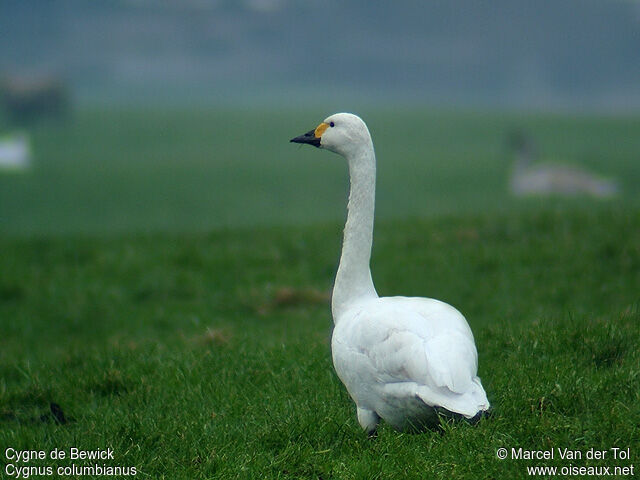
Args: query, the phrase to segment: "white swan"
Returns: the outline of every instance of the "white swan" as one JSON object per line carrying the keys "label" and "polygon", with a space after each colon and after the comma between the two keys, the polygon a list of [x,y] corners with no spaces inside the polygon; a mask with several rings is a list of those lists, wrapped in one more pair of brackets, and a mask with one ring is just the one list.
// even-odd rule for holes
{"label": "white swan", "polygon": [[359,424],[371,435],[375,434],[380,417],[399,430],[413,430],[438,424],[438,412],[475,419],[490,407],[477,372],[477,353],[472,333],[463,315],[449,305],[434,299],[399,297],[379,297],[374,287],[369,266],[372,244],[375,195],[376,161],[373,145],[367,126],[357,115],[338,113],[327,118],[314,130],[295,138],[290,142],[310,144],[342,155],[348,162],[350,177],[350,191],[342,252],[332,295],[332,312],[335,325],[332,337],[332,353],[335,369],[356,404]]}
{"label": "white swan", "polygon": [[15,171],[21,171],[29,168],[31,161],[31,148],[29,138],[26,134],[22,133],[14,133],[16,134],[0,137],[0,169],[5,169]]}
{"label": "white swan", "polygon": [[600,176],[581,167],[557,163],[539,162],[537,150],[532,139],[527,135],[521,132],[513,132],[509,138],[509,146],[513,149],[515,158],[509,179],[509,186],[511,193],[517,196],[548,195],[559,195],[566,196],[587,195],[601,199],[610,198],[618,194],[619,188],[617,183],[612,179]]}

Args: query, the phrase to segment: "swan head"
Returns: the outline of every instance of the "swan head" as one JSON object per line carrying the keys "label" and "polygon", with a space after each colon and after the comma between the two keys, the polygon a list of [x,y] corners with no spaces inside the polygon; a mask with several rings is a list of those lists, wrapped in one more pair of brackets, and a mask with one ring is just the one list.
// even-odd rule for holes
{"label": "swan head", "polygon": [[314,129],[289,141],[294,143],[309,144],[319,148],[323,148],[339,154],[347,158],[361,150],[367,148],[372,148],[372,143],[369,131],[366,125],[362,119],[356,115],[349,113],[338,113],[328,117]]}

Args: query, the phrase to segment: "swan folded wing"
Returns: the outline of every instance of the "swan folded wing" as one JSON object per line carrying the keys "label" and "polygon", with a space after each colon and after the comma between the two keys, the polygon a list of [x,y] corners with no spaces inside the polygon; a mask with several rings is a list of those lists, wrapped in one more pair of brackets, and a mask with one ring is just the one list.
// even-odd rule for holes
{"label": "swan folded wing", "polygon": [[428,342],[426,346],[428,367],[430,375],[436,386],[424,385],[418,388],[417,394],[425,403],[443,407],[450,411],[461,414],[469,418],[475,416],[479,411],[489,409],[489,404],[485,392],[477,375],[477,352],[474,344],[467,338],[456,332],[449,335],[438,336]]}
{"label": "swan folded wing", "polygon": [[445,333],[429,339],[425,339],[414,332],[407,330],[397,330],[393,329],[383,341],[372,344],[365,350],[377,373],[379,381],[387,383],[394,382],[414,382],[420,385],[446,388],[452,393],[463,394],[471,388],[471,383],[476,374],[477,368],[477,355],[475,347],[469,339],[454,331]]}
{"label": "swan folded wing", "polygon": [[403,310],[401,326],[389,326],[385,320],[369,318],[372,328],[360,339],[365,341],[359,345],[359,350],[368,357],[377,382],[382,385],[386,394],[397,395],[415,395],[428,405],[443,407],[448,410],[470,417],[489,406],[484,391],[477,376],[477,353],[472,337],[456,329],[439,332],[434,336],[418,327],[425,322],[419,314],[409,314]]}
{"label": "swan folded wing", "polygon": [[445,387],[454,393],[463,394],[471,389],[471,383],[477,372],[477,352],[474,344],[466,337],[455,331],[439,335],[425,342],[425,349],[429,375],[438,387]]}

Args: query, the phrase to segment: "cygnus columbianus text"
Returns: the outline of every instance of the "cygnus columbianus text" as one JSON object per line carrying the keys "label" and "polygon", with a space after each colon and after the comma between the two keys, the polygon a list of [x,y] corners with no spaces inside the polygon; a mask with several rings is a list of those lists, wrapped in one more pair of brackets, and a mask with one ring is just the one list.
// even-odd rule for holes
{"label": "cygnus columbianus text", "polygon": [[401,297],[379,297],[373,285],[370,266],[374,217],[376,162],[372,140],[364,122],[354,114],[340,113],[329,117],[312,131],[291,140],[296,143],[306,143],[338,153],[347,160],[350,174],[350,191],[342,251],[332,295],[332,312],[335,325],[332,336],[332,356],[336,371],[356,405],[359,424],[371,435],[375,433],[380,417],[399,430],[413,430],[438,424],[438,411],[472,419],[478,417],[490,407],[477,372],[477,353],[472,333],[464,317],[453,307],[434,299]]}

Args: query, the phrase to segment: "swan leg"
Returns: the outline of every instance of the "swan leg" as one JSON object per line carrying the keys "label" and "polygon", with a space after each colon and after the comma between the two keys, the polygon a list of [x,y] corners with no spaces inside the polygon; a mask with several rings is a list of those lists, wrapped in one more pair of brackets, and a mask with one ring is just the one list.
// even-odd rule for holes
{"label": "swan leg", "polygon": [[360,425],[367,433],[370,438],[376,437],[377,433],[376,431],[380,418],[375,411],[370,410],[359,407],[357,407],[357,417]]}

